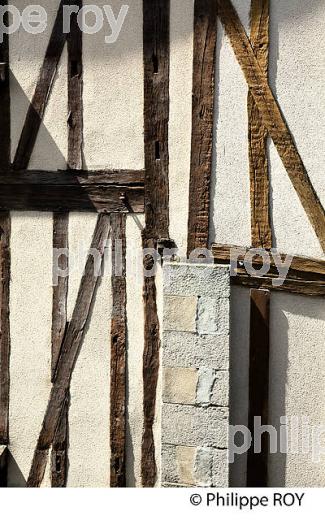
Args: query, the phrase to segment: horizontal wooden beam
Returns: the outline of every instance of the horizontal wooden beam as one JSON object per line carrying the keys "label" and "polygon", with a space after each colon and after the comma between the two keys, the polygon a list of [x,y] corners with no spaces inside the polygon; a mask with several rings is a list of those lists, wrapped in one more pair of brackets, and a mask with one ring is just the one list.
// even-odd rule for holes
{"label": "horizontal wooden beam", "polygon": [[59,170],[55,171],[39,170],[0,171],[0,185],[36,185],[59,186],[93,185],[115,185],[144,186],[144,170],[116,170]]}
{"label": "horizontal wooden beam", "polygon": [[14,190],[11,185],[1,186],[0,195],[0,211],[8,211],[12,210],[21,211],[46,211],[50,212],[71,211],[92,211],[100,213],[126,213],[130,212],[135,213],[144,213],[144,189],[115,186],[93,186],[81,187],[75,186],[55,188],[49,189],[49,187],[41,186],[25,187],[27,186],[16,186]]}
{"label": "horizontal wooden beam", "polygon": [[115,170],[109,171],[100,170],[96,171],[79,171],[75,172],[71,170],[63,171],[30,171],[26,170],[14,173],[10,172],[0,176],[0,211],[20,210],[27,211],[95,211],[99,213],[125,213],[129,212],[138,213],[144,212],[144,171]]}
{"label": "horizontal wooden beam", "polygon": [[257,277],[248,275],[244,270],[238,270],[237,276],[231,277],[231,285],[240,286],[250,288],[270,290],[293,293],[298,295],[318,297],[325,297],[325,284],[315,281],[306,281],[291,279],[285,279],[282,285],[274,285],[275,277]]}
{"label": "horizontal wooden beam", "polygon": [[[306,257],[294,256],[292,260],[288,274],[290,279],[298,279],[304,281],[318,281],[325,284],[325,261]],[[233,245],[213,244],[212,247],[212,252],[215,259],[221,262],[230,263],[231,257],[231,251],[238,251],[238,262],[243,262],[246,254],[252,251],[252,249]],[[270,277],[278,276],[278,272],[274,260],[270,253]],[[262,256],[254,256],[253,265],[260,268],[264,262]],[[285,262],[286,254],[281,254],[281,261]]]}
{"label": "horizontal wooden beam", "polygon": [[[236,275],[231,277],[231,284],[251,288],[281,291],[308,296],[325,296],[325,261],[311,258],[294,256],[286,278],[281,285],[278,284],[279,274],[272,255],[270,255],[269,266],[269,272],[264,276],[253,276],[247,272],[243,263],[247,253],[253,253],[257,250],[238,246],[225,245],[219,244],[213,244],[212,249],[212,253],[216,262],[225,264],[229,264],[231,260],[232,251],[237,260]],[[252,263],[253,267],[257,270],[263,266],[263,256],[255,256]],[[286,255],[281,254],[281,262],[285,261]],[[264,254],[267,250],[261,250]],[[264,261],[264,266],[268,263]]]}

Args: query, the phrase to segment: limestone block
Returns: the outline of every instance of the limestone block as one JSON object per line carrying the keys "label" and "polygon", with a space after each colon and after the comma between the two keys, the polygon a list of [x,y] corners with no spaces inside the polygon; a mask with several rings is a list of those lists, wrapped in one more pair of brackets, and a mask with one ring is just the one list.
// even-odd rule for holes
{"label": "limestone block", "polygon": [[214,407],[204,408],[193,406],[164,403],[162,413],[162,442],[165,443],[179,445],[226,448],[228,447],[228,422],[229,412],[227,408],[219,407]]}
{"label": "limestone block", "polygon": [[230,298],[230,271],[228,266],[217,266],[193,264],[181,264],[172,263],[164,265],[164,288],[165,294],[182,295],[182,296],[195,294],[200,296],[226,298]]}
{"label": "limestone block", "polygon": [[164,303],[164,330],[169,331],[175,331],[196,332],[197,296],[165,296]]}
{"label": "limestone block", "polygon": [[165,367],[163,370],[163,401],[169,403],[191,404],[195,404],[196,400],[196,393],[198,381],[198,370],[191,368],[173,368]]}
{"label": "limestone block", "polygon": [[218,370],[227,370],[229,367],[229,334],[213,336],[197,336],[199,335],[183,332],[171,332],[165,331],[163,341],[163,363],[168,366],[191,367],[195,368],[204,367],[209,367]]}

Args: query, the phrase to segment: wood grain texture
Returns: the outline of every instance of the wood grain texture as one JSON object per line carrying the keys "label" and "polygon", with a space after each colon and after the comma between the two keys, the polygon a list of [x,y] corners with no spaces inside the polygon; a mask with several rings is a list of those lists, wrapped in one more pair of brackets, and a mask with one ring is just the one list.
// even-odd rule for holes
{"label": "wood grain texture", "polygon": [[217,7],[216,0],[196,0],[194,8],[194,30],[192,118],[191,166],[190,172],[189,207],[188,234],[188,255],[197,248],[209,248],[209,243],[210,186],[211,180],[213,128],[214,114],[215,80],[216,43],[217,35]]}
{"label": "wood grain texture", "polygon": [[[10,386],[10,323],[9,319],[10,275],[11,256],[10,255],[10,243],[11,223],[10,214],[6,212],[0,212],[0,446],[9,446],[9,408]],[[10,92],[9,69],[9,40],[8,35],[3,35],[3,41],[0,45],[0,62],[4,64],[4,79],[0,81],[0,173],[9,169],[11,157],[11,147]],[[8,451],[6,448],[0,455],[0,487],[7,487],[8,465]],[[8,13],[4,15],[3,22],[8,25]],[[9,3],[3,0],[2,5],[5,6]]]}
{"label": "wood grain texture", "polygon": [[[68,276],[60,276],[57,278],[58,284],[53,286],[52,319],[52,382],[54,377],[55,372],[66,327],[67,319]],[[68,252],[69,243],[68,238],[68,234],[69,220],[66,214],[54,214],[53,227],[53,250],[60,250]],[[62,271],[66,272],[68,268],[68,258],[67,254],[62,254],[58,259],[58,268]]]}
{"label": "wood grain texture", "polygon": [[302,296],[321,297],[325,297],[325,284],[317,281],[305,281],[293,279],[288,279],[284,280],[282,285],[274,285],[274,277],[257,277],[248,275],[245,271],[239,269],[236,277],[231,277],[231,284],[236,286],[285,292]]}
{"label": "wood grain texture", "polygon": [[[67,325],[67,316],[68,276],[61,276],[57,278],[58,283],[53,288],[52,317],[52,383],[54,382],[57,364]],[[52,487],[66,487],[68,471],[68,435],[69,425],[68,421],[69,405],[69,395],[54,438],[51,455],[51,483]],[[68,251],[69,244],[68,239],[69,217],[69,213],[54,213],[53,218],[53,249],[64,250]],[[58,258],[58,268],[65,273],[68,268],[68,256],[65,253]]]}
{"label": "wood grain texture", "polygon": [[169,55],[170,51],[169,32],[170,0],[143,0],[144,88],[144,130],[146,183],[146,199],[145,204],[146,224],[147,237],[169,239],[169,161],[168,138],[169,106]]}
{"label": "wood grain texture", "polygon": [[16,185],[30,186],[37,185],[45,185],[50,187],[71,186],[113,186],[144,187],[144,170],[59,170],[55,171],[41,170],[0,171],[0,185],[11,185],[14,190]]}
{"label": "wood grain texture", "polygon": [[[2,43],[0,43],[0,62],[4,64],[4,70],[5,78],[2,82],[0,79],[0,145],[1,149],[0,158],[0,170],[7,171],[11,161],[11,134],[10,130],[11,126],[10,113],[10,87],[9,64],[9,40],[8,35],[4,34]],[[6,13],[3,18],[4,24],[8,24],[8,13]],[[5,0],[0,3],[4,6],[8,5],[8,0]]]}
{"label": "wood grain texture", "polygon": [[55,433],[64,410],[67,405],[71,378],[80,350],[85,330],[90,316],[92,303],[101,273],[103,256],[109,233],[109,215],[102,214],[98,216],[91,247],[92,252],[97,251],[97,258],[90,252],[87,259],[78,294],[75,307],[64,338],[51,391],[49,400],[34,455],[27,483],[28,487],[39,487],[43,479],[48,457],[48,451],[54,440]]}
{"label": "wood grain texture", "polygon": [[126,294],[126,215],[111,215],[112,264],[112,279],[111,277],[113,303],[112,308],[111,335],[111,370],[110,407],[110,440],[111,464],[110,483],[111,487],[126,487],[126,375],[127,371],[126,362],[127,335]]}
{"label": "wood grain texture", "polygon": [[[82,170],[83,144],[83,103],[82,99],[83,77],[82,50],[82,33],[77,22],[77,13],[72,13],[70,21],[70,31],[67,36],[68,58],[68,109],[69,113],[68,120],[68,170]],[[69,394],[56,431],[52,448],[51,463],[52,487],[65,487],[68,475],[69,411]],[[58,286],[54,287],[53,298],[53,323],[56,333],[56,337],[52,338],[52,368],[55,374],[56,367],[67,324],[67,311],[68,277],[59,277]],[[68,239],[69,213],[54,213],[54,247],[68,249]],[[67,256],[59,258],[63,270],[68,267]],[[82,0],[78,0],[76,4],[80,10],[83,4]]]}
{"label": "wood grain texture", "polygon": [[68,390],[67,396],[59,423],[55,433],[51,453],[51,487],[56,488],[62,488],[67,486],[67,482],[69,462],[68,458],[69,438],[69,423],[68,418],[70,399],[70,395]]}
{"label": "wood grain texture", "polygon": [[27,169],[31,158],[41,123],[44,117],[46,106],[49,99],[59,63],[67,37],[63,32],[63,6],[69,4],[71,0],[61,0],[56,18],[37,83],[33,97],[27,113],[13,163],[13,169]]}
{"label": "wood grain texture", "polygon": [[51,211],[55,212],[78,211],[101,212],[110,213],[118,212],[127,213],[131,211],[135,213],[143,213],[144,209],[144,188],[140,187],[97,185],[95,184],[86,185],[55,186],[30,184],[28,185],[20,184],[16,184],[13,190],[13,185],[1,185],[0,196],[0,211],[20,210],[25,211]]}
{"label": "wood grain texture", "polygon": [[[143,376],[144,404],[144,427],[142,441],[141,468],[142,487],[154,487],[157,479],[157,469],[155,453],[155,446],[153,430],[156,408],[157,388],[159,373],[159,367],[160,361],[159,357],[160,347],[160,329],[157,306],[157,293],[155,277],[144,276],[144,288],[143,292],[145,325],[144,332]],[[157,245],[153,239],[150,240],[143,238],[143,249],[149,249],[156,250]],[[145,269],[149,271],[153,268],[152,257],[146,257],[144,263]]]}
{"label": "wood grain texture", "polygon": [[10,275],[10,216],[0,212],[0,445],[9,445],[9,401],[10,379],[10,332],[9,309]]}
{"label": "wood grain texture", "polygon": [[[251,226],[252,246],[268,249],[272,249],[272,231],[270,221],[270,210],[269,206],[270,192],[269,174],[267,148],[268,132],[261,119],[260,114],[250,90],[248,96],[248,125],[250,184],[251,206]],[[264,72],[266,80],[268,81],[269,35],[269,0],[251,0],[251,28],[250,41],[259,64],[260,68]]]}
{"label": "wood grain texture", "polygon": [[[70,32],[67,37],[68,55],[68,109],[69,113],[68,120],[69,131],[68,144],[68,168],[77,170],[81,170],[83,166],[83,75],[82,50],[82,33],[77,22],[77,13],[71,14],[71,25]],[[76,0],[74,3],[80,11],[83,5],[83,0]]]}
{"label": "wood grain texture", "polygon": [[[321,283],[325,283],[325,261],[306,257],[293,256],[289,267],[288,278],[309,282],[317,281]],[[212,247],[212,253],[216,261],[230,263],[232,252],[238,252],[238,254],[236,253],[237,262],[243,262],[247,253],[253,252],[251,249],[233,245],[213,244]],[[270,252],[270,259],[269,263],[270,271],[270,276],[276,276],[278,272],[276,266],[274,259]],[[254,267],[259,268],[263,266],[263,257],[256,255],[252,262]],[[281,262],[285,262],[286,256],[285,254],[280,254]],[[266,252],[260,251],[264,254]]]}
{"label": "wood grain texture", "polygon": [[218,14],[223,24],[236,56],[245,76],[248,85],[260,114],[261,119],[275,145],[292,183],[322,247],[325,253],[325,212],[311,182],[305,167],[296,146],[292,135],[287,125],[276,100],[269,86],[264,72],[260,67],[252,46],[237,13],[230,0],[218,0]]}
{"label": "wood grain texture", "polygon": [[[168,139],[169,105],[170,13],[170,0],[143,0],[143,31],[144,53],[144,126],[145,156],[145,228],[142,234],[143,248],[152,248],[157,251],[158,241],[162,243],[169,240],[169,162]],[[144,277],[144,287],[143,291],[145,323],[144,338],[143,368],[144,410],[144,426],[142,440],[141,465],[141,478],[143,487],[153,487],[157,479],[157,471],[153,430],[156,407],[156,397],[159,368],[159,352],[160,348],[159,329],[159,323],[156,300],[156,282],[154,277]]]}
{"label": "wood grain texture", "polygon": [[[258,290],[252,289],[250,296],[251,307],[250,312],[250,342],[249,365],[249,412],[248,425],[253,437],[254,435],[254,421],[255,417],[260,417],[262,425],[269,425],[269,416],[268,412],[269,404],[269,360],[270,338],[270,291]],[[255,453],[253,443],[248,452],[247,459],[247,487],[267,487],[268,439],[268,434],[263,434],[261,440],[262,448],[261,453]]]}

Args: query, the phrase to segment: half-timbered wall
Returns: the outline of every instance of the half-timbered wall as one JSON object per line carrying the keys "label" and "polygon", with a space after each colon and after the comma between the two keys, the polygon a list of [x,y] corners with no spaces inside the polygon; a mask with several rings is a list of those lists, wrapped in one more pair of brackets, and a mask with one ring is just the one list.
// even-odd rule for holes
{"label": "half-timbered wall", "polygon": [[[25,485],[51,389],[52,261],[53,214],[15,211],[11,213],[10,362],[10,440],[9,485]],[[128,14],[117,42],[110,45],[104,43],[105,31],[83,37],[83,75],[84,137],[82,162],[84,170],[121,169],[142,170],[145,166],[144,111],[143,20],[142,0],[131,0]],[[325,8],[323,0],[270,0],[269,76],[272,87],[321,202],[325,203],[325,185],[323,181],[325,109],[323,79]],[[222,25],[218,19],[215,61],[210,61],[209,77],[215,76],[211,193],[209,242],[252,246],[248,140],[247,84]],[[90,323],[72,378],[69,417],[69,459],[68,486],[110,486],[110,338],[113,303],[109,261],[105,275],[99,285]],[[324,422],[325,356],[324,352],[325,310],[323,298],[272,292],[270,312],[270,418],[275,425],[281,415],[307,416],[314,425]],[[192,127],[193,37],[194,0],[170,0],[170,109],[168,129],[169,159],[169,237],[160,234],[146,238],[173,238],[183,255],[187,251],[189,202],[190,184]],[[128,351],[127,373],[126,484],[140,486],[146,454],[143,449],[143,402],[144,398],[143,371],[144,329],[143,280],[137,269],[136,257],[141,254],[145,216],[128,215],[126,221],[126,272]],[[271,213],[273,246],[286,253],[324,258],[321,247],[274,146],[271,142],[268,146],[271,190]],[[59,0],[39,0],[49,13],[49,26],[46,32],[35,37],[20,31],[10,37],[12,160],[15,153],[29,101],[32,97],[58,6]],[[67,51],[65,47],[29,167],[50,170],[65,169],[68,158],[68,118]],[[231,370],[230,414],[233,424],[248,423],[249,289],[233,286],[231,298]],[[273,455],[270,460],[268,483],[272,485],[325,485],[324,463],[312,464],[309,456]],[[68,222],[70,255],[79,257],[78,267],[69,276],[67,319],[71,317],[96,218],[96,214],[72,213]],[[153,420],[157,479],[159,486],[161,448],[160,435],[161,379],[159,371],[156,409],[149,407],[147,420]],[[246,457],[239,457],[229,472],[233,485],[246,485]],[[232,0],[248,33],[250,0]],[[162,277],[159,271],[156,281],[159,318],[162,314]],[[110,3],[116,13],[124,2],[96,0],[97,5]],[[50,485],[52,467],[48,465],[43,485]],[[25,0],[10,0],[20,9],[29,3]],[[150,474],[146,476],[149,486],[153,478]],[[211,35],[210,52],[215,44]]]}

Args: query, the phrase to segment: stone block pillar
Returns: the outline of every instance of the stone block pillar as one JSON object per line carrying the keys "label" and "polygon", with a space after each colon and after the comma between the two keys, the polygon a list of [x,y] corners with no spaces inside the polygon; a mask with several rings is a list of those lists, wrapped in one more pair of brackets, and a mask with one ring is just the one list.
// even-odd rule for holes
{"label": "stone block pillar", "polygon": [[229,412],[229,328],[230,275],[228,267],[210,265],[170,263],[164,266],[164,315],[163,338],[163,395],[162,418],[162,486],[210,486],[223,487],[228,486],[228,434]]}

